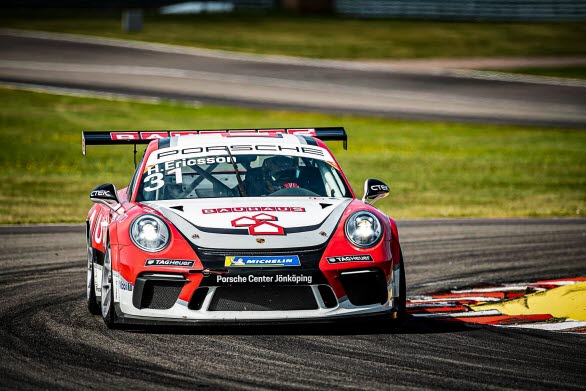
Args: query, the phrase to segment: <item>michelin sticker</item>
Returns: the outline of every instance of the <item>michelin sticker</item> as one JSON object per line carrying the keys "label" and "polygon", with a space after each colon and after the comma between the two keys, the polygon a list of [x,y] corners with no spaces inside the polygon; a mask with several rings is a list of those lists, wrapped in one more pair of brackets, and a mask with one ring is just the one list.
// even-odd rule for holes
{"label": "michelin sticker", "polygon": [[243,256],[225,256],[225,267],[278,267],[301,266],[299,256],[293,255],[291,256],[269,256],[265,257]]}
{"label": "michelin sticker", "polygon": [[351,262],[374,262],[374,261],[371,255],[351,255],[347,256],[343,256],[327,257],[327,259],[328,263],[333,264]]}
{"label": "michelin sticker", "polygon": [[131,291],[133,290],[133,286],[132,283],[126,281],[122,279],[120,281],[120,289],[123,290],[127,291]]}

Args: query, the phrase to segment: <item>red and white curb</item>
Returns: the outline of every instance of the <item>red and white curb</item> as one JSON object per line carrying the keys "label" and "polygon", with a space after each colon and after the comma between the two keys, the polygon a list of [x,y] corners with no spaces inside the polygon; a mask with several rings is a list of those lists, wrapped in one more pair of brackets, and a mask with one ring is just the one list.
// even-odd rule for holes
{"label": "red and white curb", "polygon": [[556,318],[548,313],[538,314],[508,315],[494,309],[484,310],[475,310],[471,307],[483,303],[497,303],[519,298],[532,293],[541,292],[568,285],[586,282],[586,277],[577,277],[564,279],[544,280],[531,283],[520,283],[486,286],[435,293],[423,296],[416,296],[407,298],[407,310],[410,315],[417,318],[429,318],[454,322],[460,322],[491,325],[506,327],[535,329],[579,333],[586,333],[586,321],[579,321],[570,319]]}

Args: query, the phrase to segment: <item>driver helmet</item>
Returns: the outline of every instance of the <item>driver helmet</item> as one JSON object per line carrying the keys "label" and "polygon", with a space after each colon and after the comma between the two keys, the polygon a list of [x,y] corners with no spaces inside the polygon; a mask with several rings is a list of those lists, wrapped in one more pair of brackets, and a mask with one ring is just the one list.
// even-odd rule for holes
{"label": "driver helmet", "polygon": [[274,192],[284,188],[298,188],[298,177],[299,171],[295,159],[284,156],[276,156],[265,159],[262,166],[266,185],[269,191]]}

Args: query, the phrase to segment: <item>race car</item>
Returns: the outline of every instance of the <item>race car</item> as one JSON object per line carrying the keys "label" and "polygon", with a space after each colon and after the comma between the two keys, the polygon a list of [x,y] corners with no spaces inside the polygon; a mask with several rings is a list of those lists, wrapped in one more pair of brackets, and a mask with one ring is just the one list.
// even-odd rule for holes
{"label": "race car", "polygon": [[[328,321],[362,318],[398,322],[405,318],[405,274],[397,226],[394,220],[372,206],[373,202],[390,194],[388,186],[378,179],[365,180],[363,199],[357,199],[341,167],[323,141],[343,141],[346,150],[347,134],[343,127],[328,128],[131,131],[82,131],[83,154],[87,145],[134,145],[136,170],[127,188],[118,190],[110,183],[97,186],[89,196],[95,204],[89,211],[86,223],[87,255],[87,307],[92,314],[101,315],[109,329],[125,324],[172,324]],[[141,160],[136,164],[137,144],[148,144]]]}

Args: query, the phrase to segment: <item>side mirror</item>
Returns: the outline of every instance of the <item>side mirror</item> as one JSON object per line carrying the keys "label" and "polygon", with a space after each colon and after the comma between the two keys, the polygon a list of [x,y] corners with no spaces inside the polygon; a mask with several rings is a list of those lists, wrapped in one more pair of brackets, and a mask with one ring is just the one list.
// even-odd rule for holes
{"label": "side mirror", "polygon": [[117,196],[117,192],[115,186],[112,184],[108,183],[97,186],[90,194],[91,201],[95,203],[99,203],[104,205],[111,209],[112,211],[117,212],[121,207],[120,203]]}
{"label": "side mirror", "polygon": [[[383,182],[377,179],[372,178],[366,180],[364,186],[364,195],[362,201],[370,204],[371,205],[378,199],[387,197],[389,195],[390,191],[389,187]],[[372,200],[369,203],[368,200]]]}

